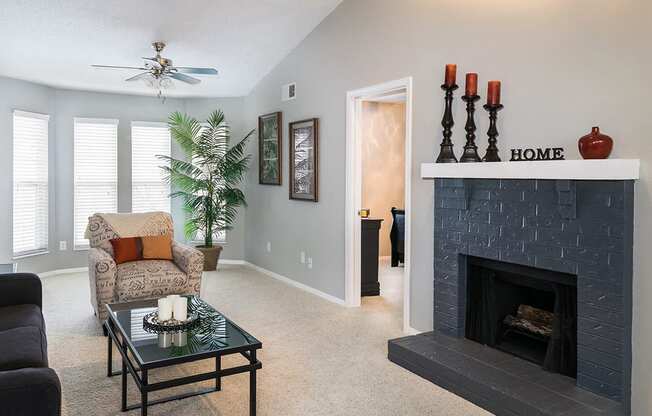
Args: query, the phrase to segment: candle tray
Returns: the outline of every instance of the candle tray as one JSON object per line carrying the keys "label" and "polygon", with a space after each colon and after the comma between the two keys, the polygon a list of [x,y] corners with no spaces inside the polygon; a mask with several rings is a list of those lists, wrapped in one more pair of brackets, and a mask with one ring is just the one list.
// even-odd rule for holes
{"label": "candle tray", "polygon": [[154,311],[149,313],[143,317],[143,329],[150,333],[172,333],[182,331],[186,331],[194,329],[200,323],[199,315],[196,313],[190,313],[186,321],[180,321],[173,319],[166,321],[158,321],[158,311]]}

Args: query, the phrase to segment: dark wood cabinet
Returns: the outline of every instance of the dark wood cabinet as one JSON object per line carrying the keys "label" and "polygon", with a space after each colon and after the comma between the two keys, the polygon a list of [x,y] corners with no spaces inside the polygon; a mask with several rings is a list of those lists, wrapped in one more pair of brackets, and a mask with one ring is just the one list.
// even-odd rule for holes
{"label": "dark wood cabinet", "polygon": [[378,279],[379,253],[379,232],[381,225],[382,219],[367,219],[361,219],[361,296],[375,296],[380,295],[380,285]]}

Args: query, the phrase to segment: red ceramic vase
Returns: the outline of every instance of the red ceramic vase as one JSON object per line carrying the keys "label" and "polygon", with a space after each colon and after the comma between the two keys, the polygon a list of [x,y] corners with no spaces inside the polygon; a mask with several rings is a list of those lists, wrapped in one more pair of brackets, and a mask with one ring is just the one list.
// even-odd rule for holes
{"label": "red ceramic vase", "polygon": [[578,144],[579,152],[584,159],[607,159],[611,152],[613,147],[613,141],[610,136],[600,133],[599,127],[592,127],[592,132],[579,139]]}

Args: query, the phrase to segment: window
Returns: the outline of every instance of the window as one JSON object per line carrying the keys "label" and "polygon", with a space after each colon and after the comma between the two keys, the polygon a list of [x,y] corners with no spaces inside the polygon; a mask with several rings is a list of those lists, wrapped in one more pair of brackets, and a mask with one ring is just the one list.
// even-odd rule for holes
{"label": "window", "polygon": [[88,247],[88,242],[84,236],[89,217],[95,213],[117,213],[117,187],[118,183],[117,168],[117,134],[118,120],[104,119],[94,119],[74,118],[74,249],[83,249]]}
{"label": "window", "polygon": [[15,110],[13,116],[13,257],[19,257],[32,254],[46,253],[48,249],[48,132],[49,116]]}
{"label": "window", "polygon": [[166,123],[138,122],[132,122],[132,212],[164,211],[169,213],[171,209],[170,200],[170,187],[164,178],[164,171],[159,167],[168,163],[155,156],[160,155],[171,156],[171,138],[169,129]]}

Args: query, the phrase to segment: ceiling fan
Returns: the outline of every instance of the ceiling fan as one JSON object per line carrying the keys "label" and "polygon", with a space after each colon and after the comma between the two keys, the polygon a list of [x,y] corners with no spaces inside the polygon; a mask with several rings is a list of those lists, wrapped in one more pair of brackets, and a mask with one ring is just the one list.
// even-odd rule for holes
{"label": "ceiling fan", "polygon": [[109,65],[91,65],[96,68],[113,69],[140,70],[145,71],[124,80],[129,82],[133,81],[142,80],[146,82],[151,87],[159,90],[159,97],[162,89],[172,87],[172,80],[175,80],[194,85],[200,83],[200,79],[185,74],[208,75],[217,75],[218,71],[214,68],[194,67],[180,67],[174,66],[172,60],[161,56],[161,53],[167,44],[161,41],[156,41],[151,44],[157,54],[153,57],[142,57],[145,61],[142,67],[121,66]]}

